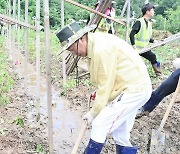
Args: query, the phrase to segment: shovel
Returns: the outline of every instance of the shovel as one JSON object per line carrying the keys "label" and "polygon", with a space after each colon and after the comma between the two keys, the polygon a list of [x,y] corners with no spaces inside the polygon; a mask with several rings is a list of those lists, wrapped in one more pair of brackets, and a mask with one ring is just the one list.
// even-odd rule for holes
{"label": "shovel", "polygon": [[150,152],[148,153],[152,154],[156,154],[161,153],[165,150],[165,134],[166,133],[162,132],[164,126],[169,114],[172,107],[178,94],[180,91],[180,76],[179,79],[178,84],[177,86],[174,94],[172,99],[171,100],[170,104],[169,104],[164,116],[161,122],[159,129],[156,131],[154,128],[152,131],[151,143],[150,148]]}
{"label": "shovel", "polygon": [[[72,154],[77,154],[77,151],[80,144],[82,138],[84,134],[87,127],[88,123],[89,122],[85,121],[81,129],[77,139],[76,140],[75,144],[71,153]],[[90,104],[92,96],[92,95],[91,93],[88,103],[88,112],[90,109]]]}

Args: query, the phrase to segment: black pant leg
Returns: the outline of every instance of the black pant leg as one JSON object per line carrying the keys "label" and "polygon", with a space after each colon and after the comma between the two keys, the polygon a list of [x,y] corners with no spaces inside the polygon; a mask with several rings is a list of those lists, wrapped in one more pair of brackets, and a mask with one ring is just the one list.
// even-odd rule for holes
{"label": "black pant leg", "polygon": [[152,65],[153,64],[156,64],[157,63],[157,59],[155,54],[150,50],[150,51],[140,54],[140,56],[141,56],[150,61]]}

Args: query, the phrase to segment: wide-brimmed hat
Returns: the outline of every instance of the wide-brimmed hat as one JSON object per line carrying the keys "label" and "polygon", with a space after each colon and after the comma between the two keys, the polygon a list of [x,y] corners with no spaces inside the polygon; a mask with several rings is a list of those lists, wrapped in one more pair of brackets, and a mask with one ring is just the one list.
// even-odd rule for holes
{"label": "wide-brimmed hat", "polygon": [[74,22],[66,26],[62,29],[56,31],[56,35],[58,38],[60,42],[62,47],[62,51],[61,53],[65,50],[67,49],[75,42],[84,35],[89,32],[95,29],[96,27],[96,25],[94,25],[86,26],[85,28],[81,29],[81,28],[77,22]]}

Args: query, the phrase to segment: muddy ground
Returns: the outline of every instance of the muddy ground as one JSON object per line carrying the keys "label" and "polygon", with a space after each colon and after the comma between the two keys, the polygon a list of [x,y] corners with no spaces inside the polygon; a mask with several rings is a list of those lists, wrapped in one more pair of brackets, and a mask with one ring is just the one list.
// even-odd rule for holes
{"label": "muddy ground", "polygon": [[[35,101],[35,98],[33,96],[24,94],[24,90],[22,85],[23,79],[18,79],[17,75],[12,71],[14,66],[10,66],[10,72],[15,80],[15,84],[14,88],[10,91],[12,97],[11,101],[8,105],[0,107],[0,130],[2,130],[0,134],[0,154],[25,154],[38,153],[37,146],[39,144],[41,145],[44,152],[48,152],[47,136],[44,131],[48,125],[41,125],[39,128],[35,126],[31,126],[27,115],[30,109],[29,101]],[[62,89],[62,84],[61,67],[60,56],[52,56],[52,80],[53,85],[57,91],[61,94],[66,96],[60,96],[69,100],[69,108],[80,113],[82,116],[87,110],[87,106],[88,98],[91,92],[94,92],[95,88],[91,86],[87,86],[86,80],[89,77],[87,76],[80,80],[79,86],[65,92]],[[137,145],[139,149],[138,154],[144,154],[148,153],[151,136],[151,130],[158,128],[165,112],[166,108],[172,98],[172,94],[163,100],[160,104],[149,116],[145,116],[139,119],[136,119],[133,129],[131,133],[131,141],[133,145]],[[164,127],[165,133],[168,134],[166,141],[166,145],[167,147],[164,153],[171,154],[176,154],[180,153],[180,132],[179,134],[180,126],[180,96],[179,96],[171,111],[167,122]],[[102,154],[115,154],[115,144],[110,135],[103,150]],[[154,89],[168,76],[157,77],[151,76]],[[25,124],[24,128],[21,127],[12,122],[20,115],[25,120]],[[174,70],[171,63],[172,57],[171,57],[168,62],[164,63],[163,68],[171,72]],[[85,138],[81,144],[80,148],[78,153],[82,153],[89,138]],[[69,149],[71,152],[72,146],[67,143],[63,145],[63,148]],[[177,44],[172,44],[173,48],[177,48]],[[87,132],[86,136],[89,135],[90,127]]]}

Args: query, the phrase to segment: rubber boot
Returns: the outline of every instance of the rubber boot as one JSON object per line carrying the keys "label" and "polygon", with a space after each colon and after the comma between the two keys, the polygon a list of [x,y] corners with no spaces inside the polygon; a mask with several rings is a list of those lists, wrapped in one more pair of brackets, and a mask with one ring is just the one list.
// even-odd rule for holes
{"label": "rubber boot", "polygon": [[152,66],[156,75],[160,75],[162,73],[161,66],[160,62],[156,62],[158,63],[152,64]]}
{"label": "rubber boot", "polygon": [[136,146],[132,147],[123,146],[119,145],[116,144],[116,154],[136,154],[137,152],[137,147]]}
{"label": "rubber boot", "polygon": [[84,152],[84,154],[100,154],[100,153],[102,149],[104,144],[102,143],[100,143],[93,141],[91,138]]}

